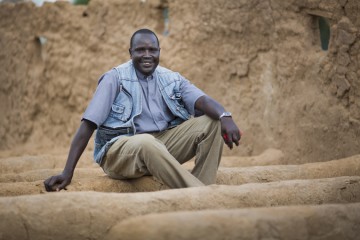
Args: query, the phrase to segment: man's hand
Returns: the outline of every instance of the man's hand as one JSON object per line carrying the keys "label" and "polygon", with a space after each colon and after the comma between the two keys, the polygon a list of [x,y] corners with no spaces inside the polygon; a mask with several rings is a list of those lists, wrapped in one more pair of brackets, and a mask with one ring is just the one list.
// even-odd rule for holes
{"label": "man's hand", "polygon": [[[231,117],[227,117],[225,116],[220,118],[221,126],[221,133],[225,143],[231,149],[233,148],[233,144],[234,142],[237,147],[239,144],[239,142],[241,138],[241,133],[237,126]],[[225,111],[224,107],[222,106],[216,101],[210,97],[206,95],[204,95],[199,98],[195,103],[195,109],[199,110],[207,115],[213,119],[218,120],[222,113],[226,112]]]}
{"label": "man's hand", "polygon": [[223,117],[220,119],[221,125],[221,133],[223,138],[226,145],[231,149],[233,148],[233,144],[234,142],[237,147],[239,144],[239,142],[241,138],[241,133],[231,117]]}
{"label": "man's hand", "polygon": [[69,185],[72,179],[73,175],[76,165],[88,142],[92,134],[96,128],[96,124],[84,119],[75,135],[71,145],[67,161],[64,169],[62,174],[50,177],[44,181],[45,190],[49,192],[52,191],[59,191],[63,189],[66,190],[66,186]]}
{"label": "man's hand", "polygon": [[70,175],[62,173],[62,174],[57,175],[49,178],[44,181],[44,184],[46,191],[50,192],[53,191],[59,191],[63,189],[67,190],[66,189],[66,186],[70,184],[72,179],[72,175]]}

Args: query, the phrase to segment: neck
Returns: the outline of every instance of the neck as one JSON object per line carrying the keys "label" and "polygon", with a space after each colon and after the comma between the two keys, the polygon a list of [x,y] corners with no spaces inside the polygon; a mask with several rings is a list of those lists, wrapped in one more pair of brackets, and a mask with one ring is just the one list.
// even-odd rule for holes
{"label": "neck", "polygon": [[139,79],[148,79],[146,78],[153,75],[153,73],[147,74],[146,75],[142,73],[135,69],[136,74]]}

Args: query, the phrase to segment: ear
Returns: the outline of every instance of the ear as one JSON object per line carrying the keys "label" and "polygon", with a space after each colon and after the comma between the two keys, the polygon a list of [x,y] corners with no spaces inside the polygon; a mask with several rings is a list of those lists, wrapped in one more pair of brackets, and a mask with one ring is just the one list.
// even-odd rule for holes
{"label": "ear", "polygon": [[130,47],[129,50],[130,58],[132,58],[132,55]]}

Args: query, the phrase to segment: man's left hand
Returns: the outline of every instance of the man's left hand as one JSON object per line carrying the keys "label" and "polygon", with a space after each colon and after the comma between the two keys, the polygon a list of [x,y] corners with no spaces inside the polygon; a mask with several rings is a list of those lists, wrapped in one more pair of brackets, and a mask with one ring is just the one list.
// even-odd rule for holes
{"label": "man's left hand", "polygon": [[242,135],[240,131],[236,125],[231,117],[223,117],[220,119],[221,125],[221,133],[223,138],[226,145],[231,149],[233,148],[233,144],[234,142],[236,146],[239,146],[239,142],[241,138],[241,134]]}

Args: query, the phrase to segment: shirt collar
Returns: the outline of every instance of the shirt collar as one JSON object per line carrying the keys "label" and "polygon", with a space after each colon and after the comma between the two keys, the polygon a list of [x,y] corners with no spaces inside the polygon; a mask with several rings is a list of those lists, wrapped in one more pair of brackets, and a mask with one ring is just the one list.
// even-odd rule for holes
{"label": "shirt collar", "polygon": [[139,80],[146,80],[149,76],[151,80],[152,78],[153,80],[153,72],[152,74],[147,76],[143,74],[138,71],[137,70],[136,68],[135,70],[136,74]]}

